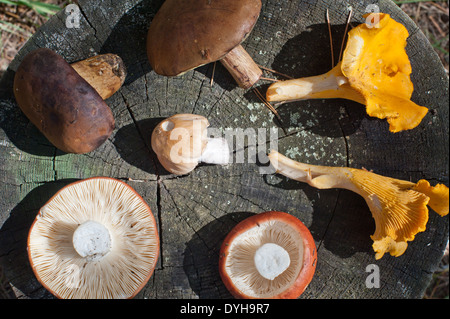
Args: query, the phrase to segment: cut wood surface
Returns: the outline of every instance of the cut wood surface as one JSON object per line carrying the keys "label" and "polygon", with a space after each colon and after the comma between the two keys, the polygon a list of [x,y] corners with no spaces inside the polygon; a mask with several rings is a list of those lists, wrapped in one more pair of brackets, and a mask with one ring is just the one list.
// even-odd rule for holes
{"label": "cut wood surface", "polygon": [[[57,190],[73,181],[95,176],[107,176],[126,181],[148,202],[158,223],[161,246],[160,257],[153,276],[136,298],[232,298],[219,277],[218,254],[222,240],[237,223],[250,215],[270,210],[284,211],[298,217],[311,231],[318,250],[318,262],[315,276],[301,298],[421,298],[442,256],[449,234],[448,216],[443,218],[431,211],[426,231],[418,234],[403,255],[396,258],[387,255],[376,261],[370,237],[376,228],[365,201],[354,193],[343,190],[319,190],[270,172],[263,154],[273,147],[293,159],[312,164],[366,168],[379,174],[415,182],[424,177],[433,185],[439,182],[448,186],[449,152],[449,106],[448,77],[432,47],[414,23],[392,1],[379,1],[379,9],[405,25],[410,33],[407,50],[412,66],[414,88],[413,101],[430,109],[417,129],[391,134],[386,121],[368,117],[363,105],[343,100],[321,100],[286,103],[278,107],[281,120],[277,119],[257,97],[254,91],[241,89],[221,64],[208,64],[177,77],[165,77],[155,74],[148,62],[145,49],[147,29],[163,0],[80,1],[80,28],[66,28],[67,15],[63,10],[44,24],[22,49],[0,81],[0,266],[15,298],[54,298],[37,281],[30,267],[26,247],[28,230],[39,209]],[[108,140],[98,149],[87,154],[65,154],[51,145],[20,111],[12,94],[14,73],[25,54],[41,46],[53,49],[71,63],[102,53],[115,53],[122,57],[128,71],[124,86],[106,101],[112,110],[116,121],[116,129]],[[352,25],[362,23],[368,1],[263,0],[262,12],[254,29],[242,45],[257,64],[294,77],[322,74],[332,68],[326,13],[329,9],[334,45],[334,56],[338,57],[349,9],[353,10]],[[233,162],[225,166],[201,165],[186,176],[172,176],[162,168],[150,146],[151,129],[161,120],[176,113],[196,113],[207,117],[215,134],[231,137],[241,131],[249,137],[242,143],[234,139]],[[366,281],[372,270],[371,265],[379,266],[380,288],[367,288]],[[270,83],[262,80],[255,86],[263,95]]]}

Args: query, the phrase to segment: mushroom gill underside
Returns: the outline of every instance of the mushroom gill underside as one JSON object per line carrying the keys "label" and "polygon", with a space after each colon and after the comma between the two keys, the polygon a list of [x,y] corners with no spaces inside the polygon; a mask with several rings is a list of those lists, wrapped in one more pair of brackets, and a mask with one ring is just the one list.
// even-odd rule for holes
{"label": "mushroom gill underside", "polygon": [[[227,272],[236,288],[245,295],[255,298],[270,298],[283,292],[294,284],[302,267],[303,259],[303,250],[302,239],[298,232],[285,223],[278,221],[268,221],[252,228],[236,237],[231,244],[225,266]],[[277,245],[285,250],[289,255],[290,260],[289,265],[282,273],[272,280],[261,275],[255,264],[255,255],[259,248],[269,243]]]}
{"label": "mushroom gill underside", "polygon": [[398,180],[368,172],[352,169],[354,183],[359,189],[359,193],[365,200],[370,210],[375,221],[375,231],[371,238],[374,241],[373,248],[376,253],[375,259],[380,259],[385,253],[389,253],[393,256],[397,257],[403,254],[408,246],[407,242],[414,240],[416,234],[425,231],[428,220],[428,210],[427,205],[430,199],[425,194],[415,191],[413,188],[414,183]]}
{"label": "mushroom gill underside", "polygon": [[[34,271],[42,284],[60,298],[91,299],[130,298],[148,279],[155,265],[158,253],[157,236],[154,221],[147,208],[127,186],[108,181],[90,180],[64,189],[42,208],[30,232],[29,241],[29,252]],[[74,247],[73,235],[79,226],[89,221],[94,221],[105,226],[111,236],[111,249],[107,254],[95,261],[79,255]]]}

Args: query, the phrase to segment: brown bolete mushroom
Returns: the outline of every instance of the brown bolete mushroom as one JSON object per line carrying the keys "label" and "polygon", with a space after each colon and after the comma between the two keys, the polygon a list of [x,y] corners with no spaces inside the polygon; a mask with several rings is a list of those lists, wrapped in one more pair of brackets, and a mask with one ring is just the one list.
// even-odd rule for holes
{"label": "brown bolete mushroom", "polygon": [[179,1],[175,0],[166,0],[153,19],[149,28],[147,39],[147,52],[150,63],[155,73],[166,76],[177,76],[202,65],[220,60],[236,81],[240,87],[247,89],[259,80],[262,74],[261,70],[241,45],[253,28],[260,14],[261,0],[226,0],[218,1],[204,0],[200,1],[196,0]]}
{"label": "brown bolete mushroom", "polygon": [[375,221],[376,231],[371,237],[374,242],[372,247],[376,253],[375,258],[380,259],[385,253],[389,253],[393,256],[397,257],[403,254],[408,246],[407,241],[412,241],[417,233],[425,231],[428,218],[428,205],[437,213],[443,217],[449,213],[449,188],[441,183],[433,187],[425,180],[421,180],[417,183],[382,176],[366,170],[344,167],[331,167],[305,164],[290,159],[275,151],[270,151],[269,160],[278,173],[295,180],[307,183],[319,189],[342,188],[352,191],[362,196],[366,202]]}
{"label": "brown bolete mushroom", "polygon": [[266,93],[267,101],[286,101],[312,99],[319,99],[340,98],[355,101],[366,106],[366,111],[368,115],[382,119],[387,118],[392,133],[415,128],[422,120],[429,110],[425,107],[420,106],[411,101],[411,98],[414,88],[410,78],[412,71],[411,65],[405,49],[407,43],[408,33],[407,29],[401,24],[392,19],[388,14],[375,14],[379,22],[375,25],[369,26],[364,23],[354,28],[348,34],[348,42],[342,60],[330,71],[322,75],[308,77],[277,82],[270,85]]}
{"label": "brown bolete mushroom", "polygon": [[148,205],[137,192],[124,182],[112,178],[96,177],[74,182],[61,189],[41,208],[30,229],[27,242],[29,259],[33,270],[39,282],[56,297],[63,299],[97,299],[132,298],[142,289],[153,273],[159,253],[159,239],[155,219]]}
{"label": "brown bolete mushroom", "polygon": [[201,115],[189,114],[176,114],[164,120],[158,124],[152,132],[151,141],[152,148],[156,154],[161,165],[169,172],[178,175],[183,175],[190,172],[201,162],[211,164],[217,164],[224,165],[229,163],[229,148],[226,139],[222,138],[209,138],[207,130],[209,123],[207,119]]}
{"label": "brown bolete mushroom", "polygon": [[304,224],[296,217],[287,213],[276,211],[270,211],[251,216],[237,224],[226,237],[221,246],[219,258],[219,269],[220,275],[226,287],[235,298],[256,299],[254,298],[293,299],[298,298],[305,290],[313,278],[317,262],[317,255],[315,243],[310,232]]}
{"label": "brown bolete mushroom", "polygon": [[18,68],[14,80],[14,94],[19,107],[28,118],[56,148],[68,153],[87,153],[99,147],[112,133],[115,123],[113,115],[110,109],[103,99],[110,96],[119,89],[124,80],[126,72],[120,57],[110,54],[93,57],[84,61],[77,62],[71,65],[55,52],[44,47],[31,52],[25,56]]}

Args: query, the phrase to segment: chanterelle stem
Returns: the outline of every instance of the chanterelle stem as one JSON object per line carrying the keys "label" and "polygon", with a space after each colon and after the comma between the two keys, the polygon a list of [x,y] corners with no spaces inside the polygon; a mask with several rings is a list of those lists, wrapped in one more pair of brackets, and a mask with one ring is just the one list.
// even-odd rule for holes
{"label": "chanterelle stem", "polygon": [[340,98],[352,100],[365,105],[365,100],[363,96],[349,85],[348,79],[344,76],[341,70],[341,63],[340,63],[330,71],[321,75],[283,81],[279,81],[269,86],[266,95],[267,101],[284,101],[295,100],[318,99]]}

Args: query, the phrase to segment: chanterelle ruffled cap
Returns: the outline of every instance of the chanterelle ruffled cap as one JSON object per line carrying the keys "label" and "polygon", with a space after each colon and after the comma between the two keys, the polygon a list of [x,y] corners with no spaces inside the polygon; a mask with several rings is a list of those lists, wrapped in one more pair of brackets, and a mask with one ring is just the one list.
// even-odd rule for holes
{"label": "chanterelle ruffled cap", "polygon": [[353,29],[349,33],[347,46],[343,56],[342,65],[342,72],[348,79],[350,85],[361,93],[366,98],[366,110],[368,115],[380,118],[387,118],[391,132],[398,132],[416,127],[429,110],[410,101],[414,88],[410,78],[412,68],[405,49],[409,34],[405,27],[391,18],[389,14],[381,14],[377,15],[379,22],[371,27],[364,23]]}
{"label": "chanterelle ruffled cap", "polygon": [[419,106],[410,100],[414,89],[410,77],[412,70],[410,62],[405,49],[408,32],[404,26],[394,20],[387,14],[376,14],[375,19],[380,21],[370,27],[365,23],[361,24],[350,31],[348,35],[348,42],[341,61],[331,70],[325,74],[309,77],[276,82],[269,86],[266,95],[268,101],[279,101],[339,98],[351,100],[366,105],[366,111],[368,115],[382,119],[387,119],[390,131],[395,132],[412,129],[419,125],[428,111],[427,107]]}
{"label": "chanterelle ruffled cap", "polygon": [[410,182],[383,176],[365,170],[343,167],[332,167],[304,164],[290,159],[273,150],[269,155],[270,162],[276,168],[277,172],[290,178],[307,183],[312,186],[320,189],[341,188],[350,190],[362,196],[365,200],[375,221],[376,231],[371,237],[374,242],[372,247],[376,253],[376,259],[380,259],[386,252],[396,257],[402,255],[406,251],[408,241],[412,241],[417,233],[425,231],[428,218],[428,205],[440,215],[445,216],[449,211],[449,189],[441,183],[433,187],[425,180],[420,180],[417,184]]}

